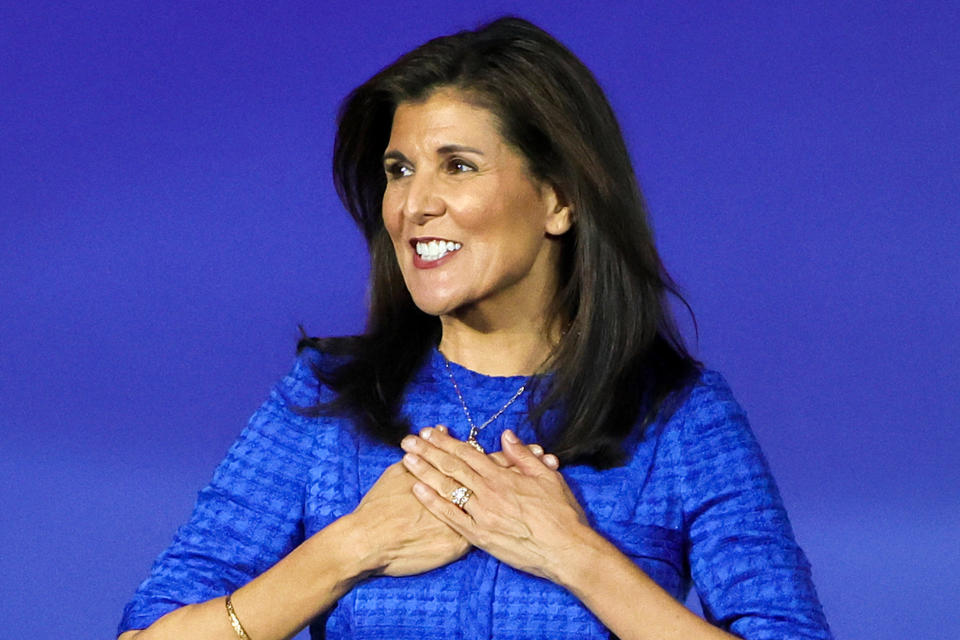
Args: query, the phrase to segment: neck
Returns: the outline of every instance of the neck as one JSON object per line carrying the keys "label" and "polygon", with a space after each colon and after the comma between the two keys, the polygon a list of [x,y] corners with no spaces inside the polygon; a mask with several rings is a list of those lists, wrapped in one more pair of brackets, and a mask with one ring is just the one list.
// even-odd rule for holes
{"label": "neck", "polygon": [[447,359],[479,373],[494,376],[528,376],[539,372],[559,342],[565,328],[563,320],[550,314],[559,284],[557,280],[560,243],[552,243],[537,258],[542,264],[536,270],[538,275],[521,286],[508,287],[496,294],[463,306],[448,314],[440,315],[442,334],[439,348]]}
{"label": "neck", "polygon": [[559,323],[536,322],[512,322],[499,326],[493,326],[489,323],[472,322],[453,316],[442,316],[441,321],[443,331],[439,348],[447,359],[479,373],[494,376],[531,375],[538,372],[558,342],[561,334]]}

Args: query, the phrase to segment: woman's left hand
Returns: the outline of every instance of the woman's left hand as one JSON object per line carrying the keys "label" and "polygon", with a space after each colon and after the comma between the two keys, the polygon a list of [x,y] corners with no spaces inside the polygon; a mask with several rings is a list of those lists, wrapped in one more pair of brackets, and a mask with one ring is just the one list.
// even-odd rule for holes
{"label": "woman's left hand", "polygon": [[[560,473],[549,467],[508,430],[501,437],[503,455],[511,466],[506,467],[462,441],[455,439],[435,428],[425,428],[416,436],[407,436],[400,445],[407,452],[402,463],[420,481],[412,487],[415,495],[428,510],[463,536],[467,541],[517,569],[556,581],[557,568],[589,538],[597,535],[589,526],[585,515]],[[462,486],[472,493],[462,509],[452,503],[451,494]]]}

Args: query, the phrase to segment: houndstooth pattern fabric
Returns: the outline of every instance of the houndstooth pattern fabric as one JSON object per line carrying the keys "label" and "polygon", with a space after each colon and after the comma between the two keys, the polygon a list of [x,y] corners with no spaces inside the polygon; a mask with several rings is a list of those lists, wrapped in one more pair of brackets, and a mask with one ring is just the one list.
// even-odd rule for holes
{"label": "houndstooth pattern fabric", "polygon": [[[707,618],[747,640],[826,639],[831,637],[811,580],[809,563],[795,541],[776,486],[744,414],[720,374],[705,371],[673,416],[631,439],[628,464],[604,471],[576,465],[563,468],[564,476],[594,525],[672,596],[683,601],[692,585],[697,591]],[[118,632],[146,627],[174,608],[228,594],[266,570],[305,539],[353,509],[387,466],[401,459],[402,450],[369,440],[344,419],[302,417],[290,407],[310,405],[331,392],[319,388],[309,366],[311,358],[323,365],[325,356],[307,351],[254,415],[199,496],[192,517],[177,533],[125,609]],[[610,638],[610,632],[565,589],[505,565],[476,548],[456,562],[418,576],[373,578],[359,584],[311,626],[311,638],[479,640]],[[445,423],[454,436],[465,439],[469,429],[439,353],[435,350],[409,386],[403,409],[414,429]],[[485,376],[450,363],[473,416],[490,416],[512,396],[525,378]],[[514,429],[526,443],[538,439],[526,419],[527,403],[517,401],[478,436],[488,452],[498,451],[502,430]]]}

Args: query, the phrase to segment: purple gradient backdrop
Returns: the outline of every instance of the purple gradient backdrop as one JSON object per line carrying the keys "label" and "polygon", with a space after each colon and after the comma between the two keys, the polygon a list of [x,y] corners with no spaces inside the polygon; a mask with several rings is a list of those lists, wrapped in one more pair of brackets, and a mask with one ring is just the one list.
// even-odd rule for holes
{"label": "purple gradient backdrop", "polygon": [[625,3],[601,4],[550,1],[481,3],[133,2],[0,4],[0,619],[4,637],[111,638],[122,606],[190,509],[193,499],[253,409],[291,364],[298,321],[315,334],[356,333],[362,325],[366,265],[364,248],[333,193],[328,171],[335,109],[348,90],[405,50],[428,38],[508,12],[524,14],[560,37],[596,72],[620,115],[650,204],[662,253],[698,315],[700,357],[729,378],[767,452],[838,638],[879,640],[960,638],[955,594],[960,586],[960,448],[958,442],[960,331],[960,16],[955,2],[806,2],[799,6]]}

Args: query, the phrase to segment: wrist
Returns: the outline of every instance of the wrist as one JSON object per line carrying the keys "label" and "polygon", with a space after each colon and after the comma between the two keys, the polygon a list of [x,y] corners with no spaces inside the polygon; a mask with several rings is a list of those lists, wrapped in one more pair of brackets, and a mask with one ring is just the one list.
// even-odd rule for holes
{"label": "wrist", "polygon": [[[333,522],[323,531],[336,540],[336,546],[339,557],[339,564],[342,568],[342,580],[352,585],[370,575],[377,573],[387,563],[382,557],[382,545],[375,544],[371,539],[369,533],[370,529],[362,524],[354,513],[350,513]],[[326,543],[321,548],[327,549]]]}
{"label": "wrist", "polygon": [[578,531],[574,532],[573,542],[567,549],[565,553],[558,554],[553,560],[549,576],[550,580],[576,594],[579,590],[579,585],[589,583],[593,578],[595,572],[605,566],[605,556],[610,553],[619,553],[616,548],[599,533],[584,523]]}

